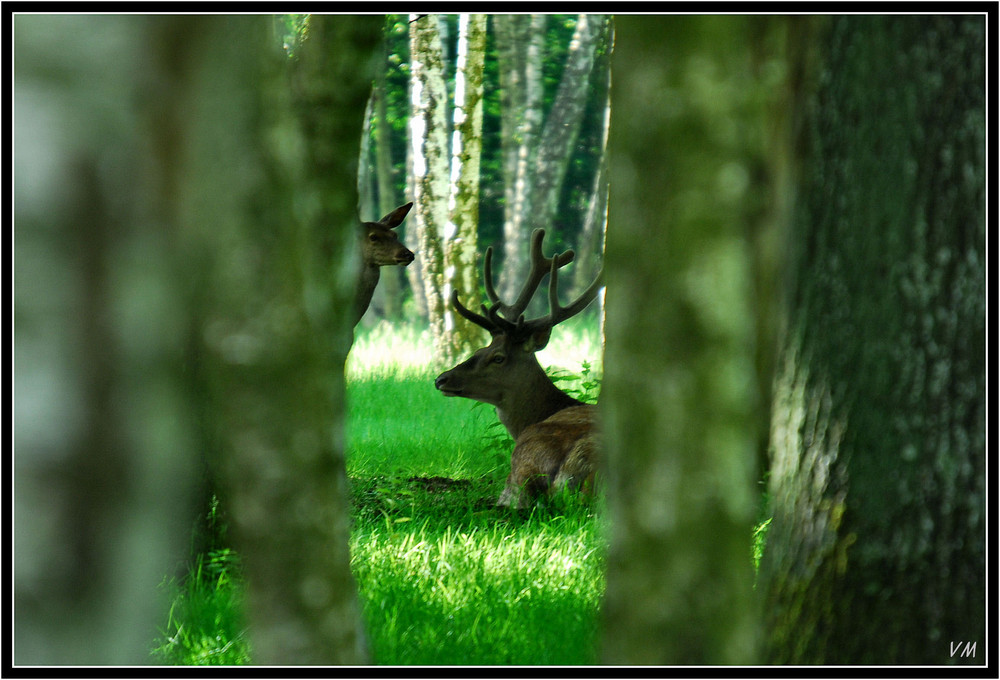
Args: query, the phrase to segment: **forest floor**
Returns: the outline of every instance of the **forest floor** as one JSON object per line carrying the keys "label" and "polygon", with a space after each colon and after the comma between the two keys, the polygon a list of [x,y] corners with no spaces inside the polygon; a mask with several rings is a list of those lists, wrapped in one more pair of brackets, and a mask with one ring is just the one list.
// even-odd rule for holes
{"label": "forest floor", "polygon": [[[489,665],[493,664],[562,665],[596,663],[599,608],[604,589],[605,534],[600,501],[576,497],[559,499],[529,511],[515,512],[494,506],[508,472],[512,442],[491,407],[463,399],[445,399],[432,385],[437,371],[429,370],[430,339],[420,328],[382,326],[359,333],[347,365],[347,465],[352,501],[351,566],[356,580],[373,662],[386,665]],[[171,602],[167,623],[153,649],[154,660],[167,664],[228,665],[252,663],[252,653],[242,620],[243,585],[238,556],[228,549],[194,557],[195,566],[187,579],[166,579],[163,586]],[[597,399],[601,351],[595,328],[567,325],[538,358],[563,389],[590,402]]]}
{"label": "forest floor", "polygon": [[[491,407],[461,398],[444,398],[433,386],[436,371],[430,369],[430,336],[416,327],[383,325],[359,333],[347,363],[347,471],[350,482],[353,526],[350,538],[351,565],[358,589],[372,660],[381,665],[560,665],[597,664],[600,605],[603,594],[608,529],[602,499],[573,496],[551,500],[527,512],[494,507],[508,473],[513,443]],[[194,665],[238,665],[254,663],[242,612],[244,585],[237,554],[227,548],[192,557],[194,566],[186,579],[165,578],[163,588],[171,603],[165,627],[153,644],[152,657],[157,663]],[[601,349],[596,324],[566,324],[538,358],[564,391],[594,403],[600,387]],[[763,516],[747,546],[757,564],[768,521]]]}

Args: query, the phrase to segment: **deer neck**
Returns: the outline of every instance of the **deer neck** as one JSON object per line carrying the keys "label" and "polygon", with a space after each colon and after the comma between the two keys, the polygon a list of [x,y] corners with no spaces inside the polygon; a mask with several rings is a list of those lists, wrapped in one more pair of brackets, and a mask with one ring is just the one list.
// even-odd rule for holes
{"label": "deer neck", "polygon": [[374,264],[363,262],[360,269],[355,303],[356,315],[359,321],[361,315],[367,310],[380,277],[380,267]]}
{"label": "deer neck", "polygon": [[516,441],[524,429],[547,418],[564,409],[582,403],[558,389],[539,366],[537,372],[532,372],[532,378],[523,389],[519,389],[515,397],[496,406],[497,417]]}

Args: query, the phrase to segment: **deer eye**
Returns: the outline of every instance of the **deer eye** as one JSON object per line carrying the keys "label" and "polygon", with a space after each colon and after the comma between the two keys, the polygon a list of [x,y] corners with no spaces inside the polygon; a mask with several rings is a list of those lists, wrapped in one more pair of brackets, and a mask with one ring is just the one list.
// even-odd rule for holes
{"label": "deer eye", "polygon": [[503,364],[507,357],[503,354],[496,354],[491,358],[491,362],[495,364]]}
{"label": "deer eye", "polygon": [[372,233],[373,234],[369,234],[369,241],[373,243],[377,242],[378,238],[376,234]]}

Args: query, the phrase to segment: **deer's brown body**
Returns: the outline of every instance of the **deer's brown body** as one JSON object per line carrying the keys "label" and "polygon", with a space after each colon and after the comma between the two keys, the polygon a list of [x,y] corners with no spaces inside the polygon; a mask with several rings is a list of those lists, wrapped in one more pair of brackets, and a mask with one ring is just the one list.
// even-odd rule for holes
{"label": "deer's brown body", "polygon": [[414,260],[414,254],[401,243],[394,229],[400,225],[413,204],[411,202],[397,208],[377,222],[365,222],[361,224],[360,235],[360,249],[362,260],[356,292],[354,311],[354,326],[358,323],[367,310],[380,277],[380,268],[384,266],[401,265],[405,267]]}
{"label": "deer's brown body", "polygon": [[[511,461],[511,471],[498,504],[519,508],[531,503],[541,494],[585,487],[592,483],[599,450],[597,408],[574,399],[557,388],[538,363],[534,353],[546,345],[554,325],[580,312],[594,299],[601,285],[600,277],[574,302],[565,308],[559,305],[557,295],[557,269],[573,260],[572,250],[549,259],[540,255],[544,230],[534,230],[531,247],[531,269],[528,279],[514,305],[501,303],[494,290],[491,271],[492,248],[487,250],[484,265],[485,284],[491,307],[483,306],[485,316],[472,312],[460,304],[456,291],[452,297],[452,305],[463,316],[491,332],[491,344],[475,352],[471,358],[439,376],[434,385],[447,396],[461,396],[494,405],[499,418],[516,442]],[[549,273],[550,315],[525,322],[523,313],[545,273]]]}
{"label": "deer's brown body", "polygon": [[581,404],[563,409],[546,419],[527,427],[518,438],[511,459],[511,470],[498,504],[515,508],[524,507],[542,493],[557,493],[565,490],[590,490],[593,485],[600,449],[597,406]]}

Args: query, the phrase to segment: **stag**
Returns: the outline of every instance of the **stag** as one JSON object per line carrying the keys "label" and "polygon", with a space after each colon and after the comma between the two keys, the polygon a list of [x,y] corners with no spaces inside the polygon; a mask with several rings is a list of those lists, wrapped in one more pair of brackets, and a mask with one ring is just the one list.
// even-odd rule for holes
{"label": "stag", "polygon": [[376,222],[362,222],[360,230],[360,249],[362,260],[356,292],[354,311],[354,326],[358,323],[367,310],[380,277],[380,267],[396,265],[408,266],[414,259],[414,254],[401,243],[394,229],[400,225],[412,206],[412,201],[397,208]]}
{"label": "stag", "polygon": [[[511,458],[511,470],[497,505],[520,508],[533,503],[540,495],[592,487],[599,446],[596,424],[598,408],[575,399],[557,388],[538,363],[535,353],[546,346],[554,326],[584,310],[596,296],[602,285],[602,274],[574,301],[564,308],[557,299],[558,270],[574,258],[572,249],[548,259],[542,255],[543,229],[536,229],[531,235],[529,275],[514,303],[509,305],[501,301],[494,288],[492,272],[492,248],[487,248],[483,266],[484,282],[490,306],[482,305],[482,315],[461,305],[457,291],[452,291],[451,304],[460,315],[490,332],[492,340],[488,346],[478,350],[470,358],[438,376],[434,385],[446,396],[461,396],[495,406],[498,417],[516,443]],[[549,314],[526,321],[524,312],[546,273],[549,277]]]}

